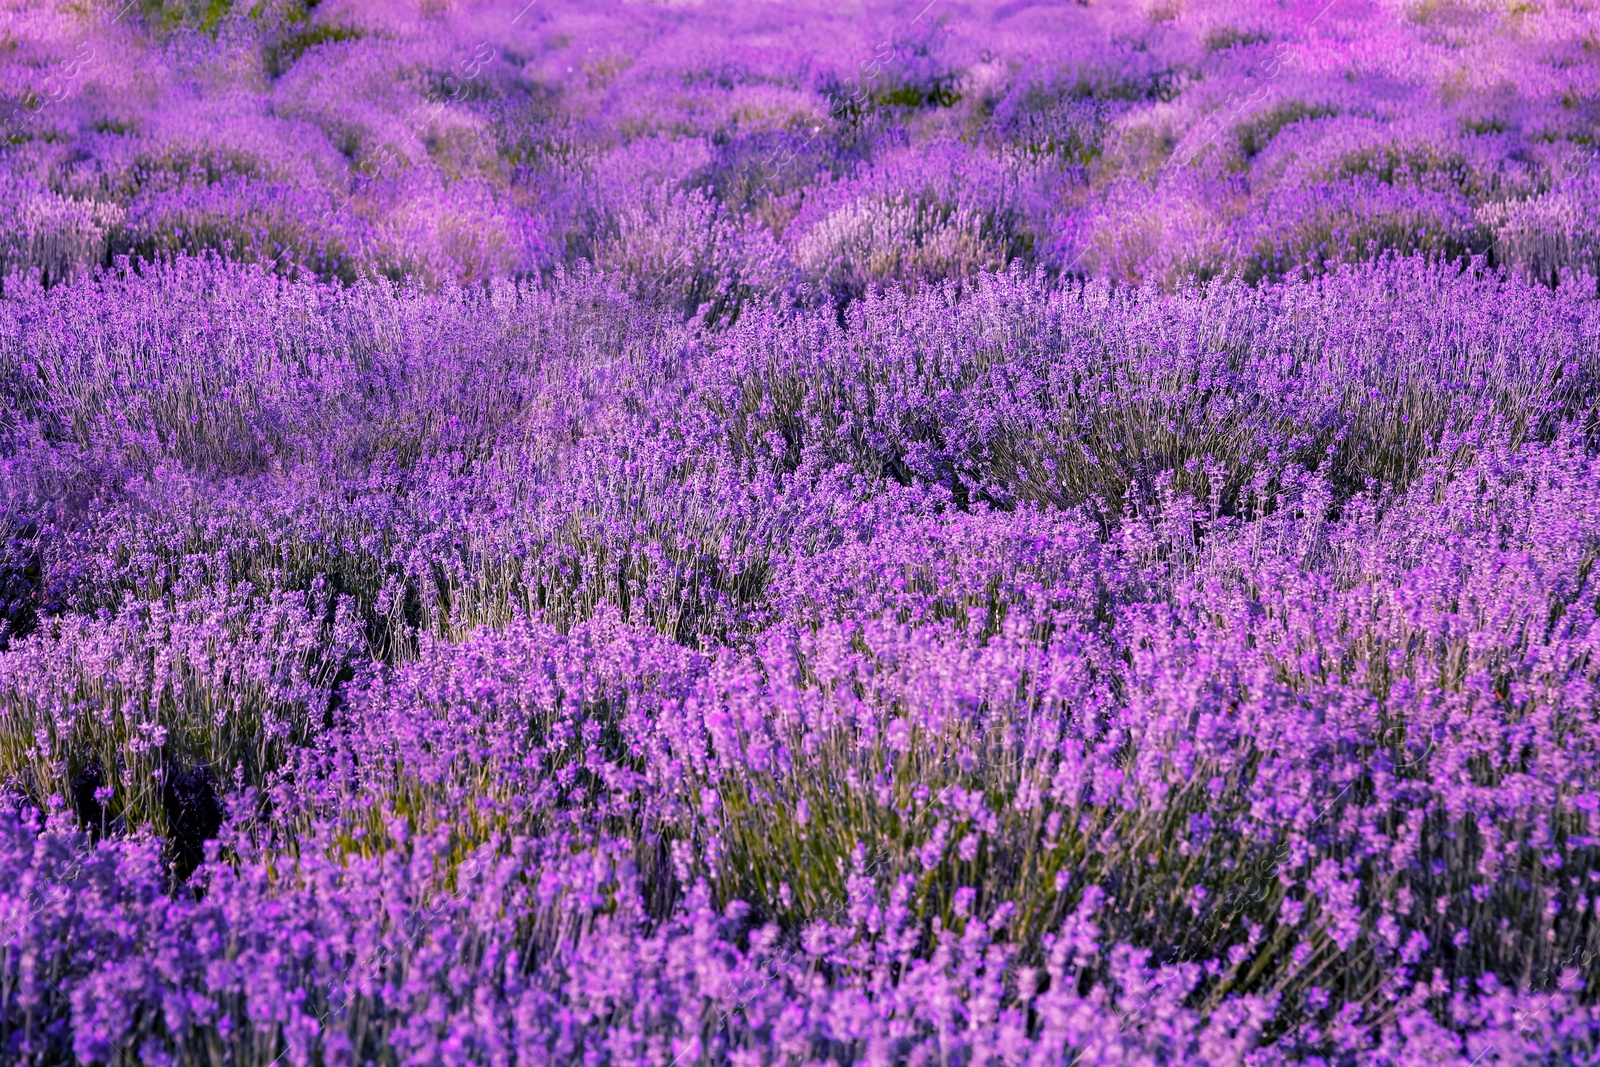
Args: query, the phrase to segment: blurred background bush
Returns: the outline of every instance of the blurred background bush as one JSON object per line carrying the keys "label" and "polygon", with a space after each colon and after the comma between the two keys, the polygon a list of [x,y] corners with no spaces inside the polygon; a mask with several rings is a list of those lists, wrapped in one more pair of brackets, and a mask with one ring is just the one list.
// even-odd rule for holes
{"label": "blurred background bush", "polygon": [[5,114],[0,262],[7,273],[36,271],[46,285],[131,257],[207,250],[320,278],[409,277],[427,286],[542,275],[587,260],[649,303],[725,325],[752,303],[848,305],[876,285],[931,285],[1013,265],[1175,288],[1191,278],[1283,279],[1390,252],[1482,257],[1548,282],[1595,268],[1593,132],[1600,114],[1597,16],[1574,4],[1287,5],[1257,2],[1091,3],[1066,7],[957,0],[921,5],[749,5],[404,3],[284,0],[144,0],[130,9],[12,0],[0,57],[0,112]]}

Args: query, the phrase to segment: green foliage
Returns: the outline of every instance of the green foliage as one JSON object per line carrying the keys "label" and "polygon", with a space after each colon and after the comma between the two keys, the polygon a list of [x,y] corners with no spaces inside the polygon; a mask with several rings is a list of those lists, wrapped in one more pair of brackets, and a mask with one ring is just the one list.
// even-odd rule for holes
{"label": "green foliage", "polygon": [[1202,38],[1202,44],[1208,53],[1216,53],[1232,48],[1270,42],[1271,36],[1263,30],[1248,30],[1225,24],[1208,30]]}
{"label": "green foliage", "polygon": [[308,51],[322,45],[360,39],[364,34],[359,30],[352,27],[336,24],[319,24],[292,30],[271,38],[263,47],[263,61],[265,69],[270,77],[279,78]]}
{"label": "green foliage", "polygon": [[1340,114],[1338,107],[1328,104],[1314,104],[1299,100],[1289,100],[1252,115],[1248,119],[1233,126],[1232,131],[1239,153],[1247,160],[1253,159],[1262,152],[1283,128],[1297,122]]}

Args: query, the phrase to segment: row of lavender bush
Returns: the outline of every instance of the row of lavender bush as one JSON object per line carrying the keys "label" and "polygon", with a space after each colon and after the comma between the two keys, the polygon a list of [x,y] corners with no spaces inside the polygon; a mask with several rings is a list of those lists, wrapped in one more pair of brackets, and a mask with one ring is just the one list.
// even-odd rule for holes
{"label": "row of lavender bush", "polygon": [[428,284],[541,275],[589,261],[617,275],[637,298],[723,322],[751,303],[846,303],[876,284],[933,284],[1020,262],[1058,273],[1180,285],[1189,277],[1291,277],[1388,251],[1484,255],[1545,280],[1600,267],[1592,138],[1599,116],[1596,14],[1580,2],[1359,4],[1197,0],[1109,0],[1072,6],[944,0],[931,4],[785,5],[335,0],[146,0],[89,10],[50,0],[19,0],[0,50],[0,266],[58,281],[129,256],[216,250],[293,275],[414,277]]}
{"label": "row of lavender bush", "polygon": [[1594,455],[1600,308],[1583,286],[1546,287],[1417,259],[1390,259],[1293,284],[1152,291],[1009,274],[812,310],[755,310],[717,331],[645,308],[597,273],[468,289],[288,281],[253,268],[190,259],[47,290],[18,283],[0,305],[6,649],[1,653],[0,1048],[18,1062],[165,1063],[1577,1063],[1597,1056],[1600,637],[1600,463]]}

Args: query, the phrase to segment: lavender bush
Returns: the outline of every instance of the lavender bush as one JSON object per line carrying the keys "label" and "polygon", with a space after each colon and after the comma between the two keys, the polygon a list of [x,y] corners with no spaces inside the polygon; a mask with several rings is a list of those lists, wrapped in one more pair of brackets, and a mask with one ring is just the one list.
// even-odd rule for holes
{"label": "lavender bush", "polygon": [[691,6],[143,0],[124,9],[24,3],[4,23],[0,335],[0,1062],[43,1065],[694,1064],[1559,1064],[1600,1062],[1600,320],[1593,225],[1596,16],[1580,6],[1206,4]]}

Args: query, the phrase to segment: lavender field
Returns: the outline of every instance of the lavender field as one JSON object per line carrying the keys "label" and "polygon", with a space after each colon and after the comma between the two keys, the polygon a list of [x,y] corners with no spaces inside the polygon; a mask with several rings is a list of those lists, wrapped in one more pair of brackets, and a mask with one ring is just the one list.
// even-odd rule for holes
{"label": "lavender field", "polygon": [[849,1065],[935,1067],[1600,1064],[1600,8],[1588,0],[509,0],[2,0],[0,38],[0,1064],[207,1067]]}

